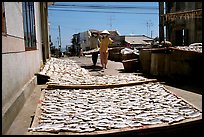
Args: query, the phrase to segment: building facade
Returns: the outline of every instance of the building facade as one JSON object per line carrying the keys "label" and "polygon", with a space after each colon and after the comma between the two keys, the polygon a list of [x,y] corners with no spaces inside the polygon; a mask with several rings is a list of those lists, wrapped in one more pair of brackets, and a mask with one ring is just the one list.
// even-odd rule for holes
{"label": "building facade", "polygon": [[169,41],[171,41],[173,46],[187,46],[193,43],[201,43],[202,41],[202,2],[167,2],[165,3],[166,9],[165,19],[166,33],[166,39]]}
{"label": "building facade", "polygon": [[50,56],[48,24],[48,16],[47,12],[48,4],[47,2],[2,2],[2,133],[5,134],[8,129],[19,112],[23,106],[27,98],[32,92],[37,83],[37,79],[35,73],[39,72],[41,68],[46,61]]}

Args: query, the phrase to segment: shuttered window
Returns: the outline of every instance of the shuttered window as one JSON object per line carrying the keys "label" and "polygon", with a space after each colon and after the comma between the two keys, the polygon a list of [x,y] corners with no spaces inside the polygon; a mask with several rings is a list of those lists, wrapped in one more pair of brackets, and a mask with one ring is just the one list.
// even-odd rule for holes
{"label": "shuttered window", "polygon": [[36,49],[36,38],[35,25],[35,21],[34,6],[34,2],[22,2],[23,14],[23,22],[24,34],[24,38],[25,42],[26,50],[31,50]]}

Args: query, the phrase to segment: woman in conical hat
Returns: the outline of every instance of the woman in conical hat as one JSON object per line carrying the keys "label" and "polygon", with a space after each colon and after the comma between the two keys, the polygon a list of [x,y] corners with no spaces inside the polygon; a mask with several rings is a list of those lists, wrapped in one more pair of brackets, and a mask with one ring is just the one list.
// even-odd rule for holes
{"label": "woman in conical hat", "polygon": [[110,38],[109,37],[110,33],[106,30],[105,30],[101,32],[102,38],[100,42],[100,58],[102,67],[106,69],[107,68],[108,58],[108,47],[111,43],[112,45],[113,40]]}
{"label": "woman in conical hat", "polygon": [[100,33],[102,34],[106,34],[110,35],[110,33],[106,30],[105,30]]}

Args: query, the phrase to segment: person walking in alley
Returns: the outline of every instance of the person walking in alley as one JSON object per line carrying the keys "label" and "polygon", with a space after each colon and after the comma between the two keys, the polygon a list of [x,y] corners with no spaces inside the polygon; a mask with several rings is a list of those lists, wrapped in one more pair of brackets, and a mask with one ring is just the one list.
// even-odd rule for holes
{"label": "person walking in alley", "polygon": [[111,43],[112,45],[113,40],[110,38],[109,37],[110,33],[106,30],[105,30],[101,32],[102,38],[100,42],[100,58],[102,67],[106,69],[107,68],[108,58],[108,47]]}
{"label": "person walking in alley", "polygon": [[94,31],[91,33],[90,42],[90,48],[94,50],[96,50],[96,52],[93,52],[92,55],[92,61],[94,66],[96,66],[97,61],[98,57],[98,50],[100,42],[99,40],[99,36],[98,32]]}
{"label": "person walking in alley", "polygon": [[79,51],[79,59],[81,55],[82,57],[83,55],[83,50],[80,46]]}

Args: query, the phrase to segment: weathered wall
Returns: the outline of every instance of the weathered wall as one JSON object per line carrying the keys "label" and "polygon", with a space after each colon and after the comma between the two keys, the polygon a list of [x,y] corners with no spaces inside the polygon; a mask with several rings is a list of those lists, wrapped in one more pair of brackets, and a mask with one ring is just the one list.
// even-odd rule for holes
{"label": "weathered wall", "polygon": [[174,80],[182,81],[185,80],[184,82],[197,82],[202,78],[203,68],[202,69],[203,64],[202,57],[202,53],[196,53],[198,52],[179,50],[172,49],[166,50],[156,49],[142,49],[144,50],[140,50],[140,56],[141,68],[142,72],[155,76],[164,77]]}
{"label": "weathered wall", "polygon": [[[179,18],[171,22],[167,22],[166,24],[167,32],[167,40],[171,41],[173,46],[182,46],[177,44],[178,40],[182,40],[182,38],[178,38],[176,35],[176,31],[184,29],[188,33],[184,34],[185,36],[184,45],[190,45],[191,43],[202,42],[202,18],[196,18],[198,17],[193,18]],[[173,4],[172,7],[170,5],[170,12],[172,13],[177,12],[192,11],[190,10],[202,9],[202,2],[168,2]],[[177,9],[176,7],[181,7]]]}
{"label": "weathered wall", "polygon": [[91,35],[89,31],[84,31],[86,32],[81,32],[80,35],[80,45],[85,52],[87,50],[90,49],[89,43],[89,39],[90,35]]}
{"label": "weathered wall", "polygon": [[169,57],[169,63],[168,61],[169,67],[168,76],[173,79],[177,78],[176,77],[180,79],[178,80],[186,80],[186,82],[198,82],[202,77],[202,72],[203,74],[202,68],[203,64],[202,59],[202,53],[199,53],[191,51],[175,50],[173,50]]}
{"label": "weathered wall", "polygon": [[141,66],[141,69],[143,73],[150,74],[151,59],[151,50],[147,49],[141,49],[139,52],[139,58]]}
{"label": "weathered wall", "polygon": [[36,83],[36,79],[34,74],[39,71],[42,64],[42,54],[41,43],[40,26],[39,22],[40,18],[38,10],[38,3],[35,3],[36,23],[36,32],[37,46],[37,50],[25,51],[23,26],[22,3],[20,2],[5,2],[6,31],[6,35],[2,35],[2,121],[3,125],[2,130],[4,134],[12,123],[18,113],[22,107],[27,98],[33,90]]}

